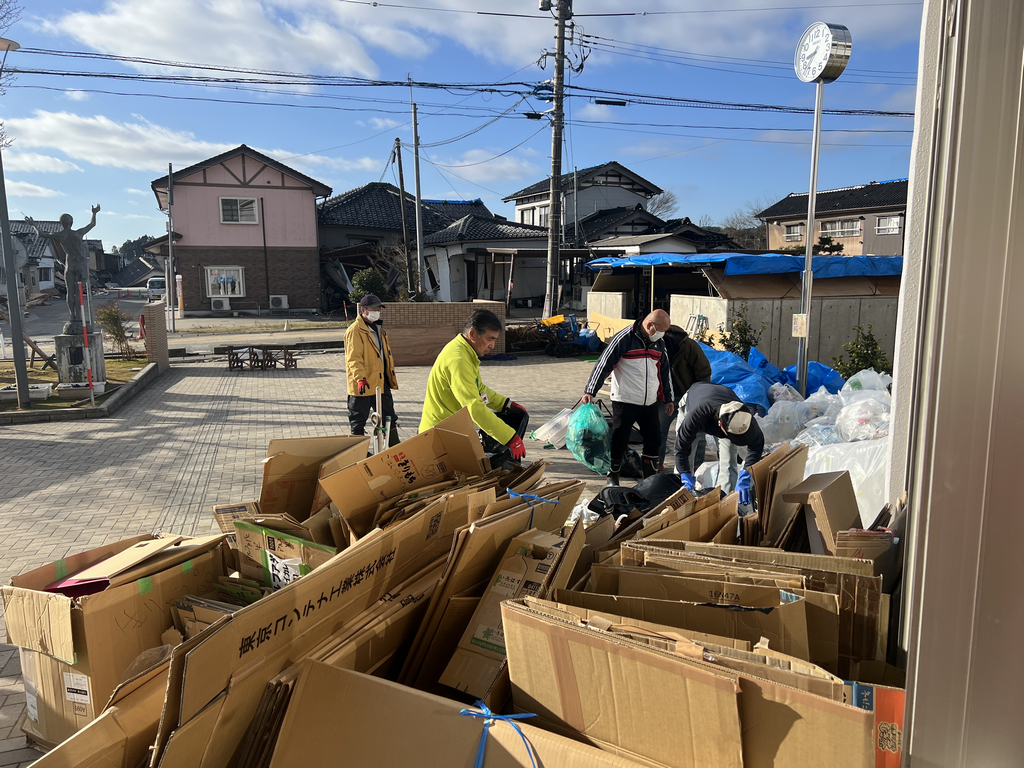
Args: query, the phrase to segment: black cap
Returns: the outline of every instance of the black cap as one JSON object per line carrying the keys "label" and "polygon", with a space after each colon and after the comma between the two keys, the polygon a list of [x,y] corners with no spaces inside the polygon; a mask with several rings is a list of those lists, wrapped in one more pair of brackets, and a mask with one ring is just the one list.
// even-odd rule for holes
{"label": "black cap", "polygon": [[382,306],[381,300],[375,295],[371,294],[367,294],[360,299],[359,303],[359,307],[377,307]]}

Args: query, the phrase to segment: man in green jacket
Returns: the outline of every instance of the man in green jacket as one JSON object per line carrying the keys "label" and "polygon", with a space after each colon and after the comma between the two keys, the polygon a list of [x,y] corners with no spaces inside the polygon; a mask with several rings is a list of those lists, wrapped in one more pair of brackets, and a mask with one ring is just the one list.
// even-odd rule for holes
{"label": "man in green jacket", "polygon": [[423,411],[419,431],[424,432],[463,408],[468,406],[471,417],[478,428],[500,446],[506,446],[513,459],[518,461],[525,457],[525,447],[521,435],[501,417],[525,416],[525,410],[509,398],[492,390],[483,383],[480,376],[480,359],[492,352],[502,330],[501,321],[493,312],[480,309],[473,312],[466,322],[463,333],[447,344],[438,356],[429,374]]}

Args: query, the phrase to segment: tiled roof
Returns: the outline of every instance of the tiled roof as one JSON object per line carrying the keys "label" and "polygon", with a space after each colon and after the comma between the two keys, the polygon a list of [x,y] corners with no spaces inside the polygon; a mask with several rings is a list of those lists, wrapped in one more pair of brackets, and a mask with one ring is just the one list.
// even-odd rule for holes
{"label": "tiled roof", "polygon": [[[322,206],[319,218],[320,225],[377,229],[401,232],[401,211],[398,188],[386,182],[372,182],[329,199]],[[492,214],[480,199],[468,201],[450,200],[424,200],[422,207],[422,221],[425,235],[437,232],[468,215],[474,215],[482,219],[494,218]],[[406,208],[407,226],[411,236],[415,229],[415,196],[406,191]]]}
{"label": "tiled roof", "polygon": [[[902,208],[907,205],[908,185],[907,178],[838,189],[817,192],[815,208],[818,214],[867,209]],[[808,193],[791,193],[791,194],[757,214],[758,219],[782,219],[801,215],[806,216],[808,204]]]}
{"label": "tiled roof", "polygon": [[[591,241],[618,225],[638,216],[649,220],[649,227],[646,232],[632,234],[645,234],[655,231],[661,224],[662,220],[656,216],[644,210],[642,206],[638,205],[599,210],[580,219],[581,238],[585,242]],[[573,231],[573,225],[569,224],[567,228],[567,233]]]}
{"label": "tiled roof", "polygon": [[[245,145],[241,144],[237,147],[183,169],[173,172],[173,179],[177,180],[241,154],[246,154],[275,169],[307,183],[313,189],[317,196],[328,196],[332,191],[330,187],[288,166]],[[151,182],[152,189],[167,189],[169,176],[165,175]]]}
{"label": "tiled roof", "polygon": [[160,269],[155,258],[145,257],[141,257],[126,265],[124,269],[114,275],[112,281],[123,287],[130,287],[140,281],[152,272]]}
{"label": "tiled roof", "polygon": [[[10,225],[12,235],[17,236],[26,245],[29,259],[37,259],[46,255],[48,241],[37,236],[28,223],[24,221],[17,221],[11,220]],[[60,232],[62,227],[59,221],[35,221],[35,226],[42,232],[53,234]],[[58,256],[55,246],[52,252]]]}
{"label": "tiled roof", "polygon": [[98,251],[102,252],[104,251],[102,240],[96,239],[85,239],[85,243],[89,251]]}
{"label": "tiled roof", "polygon": [[[651,192],[660,193],[661,189],[647,180],[615,161],[609,162],[560,175],[562,192],[570,191],[573,186],[575,173],[577,181],[581,182],[593,175],[606,170],[614,169],[623,172],[649,187]],[[550,176],[502,199],[505,202],[542,193],[550,189]]]}
{"label": "tiled roof", "polygon": [[494,218],[492,214],[480,198],[473,200],[423,200],[423,204],[451,222],[456,221],[468,215],[474,215],[484,218]]}
{"label": "tiled roof", "polygon": [[447,227],[424,238],[424,244],[443,244],[470,241],[528,239],[546,239],[548,235],[548,227],[512,223],[501,219],[480,217],[475,215],[468,215]]}

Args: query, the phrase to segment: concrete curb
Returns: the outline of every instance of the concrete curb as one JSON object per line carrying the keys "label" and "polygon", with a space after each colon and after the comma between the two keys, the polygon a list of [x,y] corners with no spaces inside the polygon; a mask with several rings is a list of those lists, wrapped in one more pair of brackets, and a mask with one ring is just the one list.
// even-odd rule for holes
{"label": "concrete curb", "polygon": [[0,425],[66,421],[94,418],[105,418],[111,416],[114,411],[141,391],[160,375],[156,363],[149,363],[137,374],[117,390],[101,406],[59,410],[48,412],[19,411],[0,414]]}

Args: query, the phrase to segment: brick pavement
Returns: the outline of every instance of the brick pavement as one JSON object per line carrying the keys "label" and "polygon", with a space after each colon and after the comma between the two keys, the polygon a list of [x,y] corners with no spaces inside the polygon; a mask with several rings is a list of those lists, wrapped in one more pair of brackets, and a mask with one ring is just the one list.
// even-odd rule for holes
{"label": "brick pavement", "polygon": [[[108,419],[0,426],[0,526],[6,543],[0,554],[0,584],[16,574],[71,554],[141,533],[161,531],[192,535],[216,530],[211,513],[212,505],[258,498],[262,461],[269,439],[348,434],[343,355],[337,353],[303,354],[296,370],[227,372],[225,363],[177,364]],[[514,361],[483,363],[484,382],[524,405],[531,412],[531,426],[538,426],[578,399],[591,369],[591,363],[530,356]],[[13,647],[0,645],[0,768],[22,764],[31,759],[16,723],[24,703],[18,656]],[[400,389],[394,394],[401,436],[410,437],[417,431],[428,367],[398,368]],[[593,497],[604,480],[577,463],[567,451],[544,451],[528,440],[528,460],[543,457],[552,463],[547,477],[588,479],[587,497]]]}

